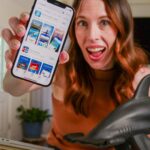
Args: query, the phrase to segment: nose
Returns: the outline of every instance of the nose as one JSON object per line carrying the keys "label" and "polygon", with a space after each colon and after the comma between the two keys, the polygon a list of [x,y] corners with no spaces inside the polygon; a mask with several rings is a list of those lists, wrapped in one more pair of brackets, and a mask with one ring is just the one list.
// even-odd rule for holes
{"label": "nose", "polygon": [[87,36],[88,40],[92,41],[99,40],[101,38],[102,34],[102,33],[97,24],[94,23],[90,25],[87,33],[88,35]]}

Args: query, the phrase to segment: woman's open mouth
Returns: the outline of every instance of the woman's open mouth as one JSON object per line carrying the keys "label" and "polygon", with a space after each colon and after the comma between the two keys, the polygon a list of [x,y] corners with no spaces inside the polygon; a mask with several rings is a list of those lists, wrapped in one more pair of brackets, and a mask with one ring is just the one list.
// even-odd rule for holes
{"label": "woman's open mouth", "polygon": [[98,48],[87,48],[87,50],[89,54],[90,59],[95,60],[99,60],[104,52],[105,50],[105,48],[104,47],[100,47]]}

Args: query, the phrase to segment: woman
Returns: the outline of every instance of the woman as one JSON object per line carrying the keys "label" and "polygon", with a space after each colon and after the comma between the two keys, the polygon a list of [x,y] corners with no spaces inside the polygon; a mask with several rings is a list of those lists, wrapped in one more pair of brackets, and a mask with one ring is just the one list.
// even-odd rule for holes
{"label": "woman", "polygon": [[[122,0],[118,1],[114,0],[80,0],[82,1],[74,0],[74,7],[76,11],[76,15],[70,31],[71,44],[69,51],[69,55],[64,51],[60,56],[60,62],[52,85],[53,89],[52,95],[53,99],[53,109],[54,107],[52,127],[47,140],[49,144],[63,150],[95,150],[92,147],[78,144],[73,144],[68,142],[63,139],[63,136],[69,133],[78,132],[84,133],[85,135],[96,126],[98,122],[102,120],[119,105],[123,103],[133,96],[135,89],[142,78],[146,75],[150,73],[150,69],[147,67],[148,61],[147,55],[145,53],[141,48],[135,46],[133,39],[133,20],[130,8],[126,0]],[[4,87],[5,91],[17,96],[38,88],[39,86],[12,77],[10,71],[15,54],[20,44],[19,40],[12,37],[14,36],[10,29],[5,29],[1,32],[4,38],[10,46],[10,50],[6,52],[6,56],[7,72],[4,81]],[[25,33],[25,29],[24,25],[18,23],[19,19],[13,16],[9,21],[9,23],[14,32],[18,37],[22,37]],[[26,23],[28,19],[28,15],[23,14],[20,19],[22,22]],[[113,147],[106,150],[113,150]]]}

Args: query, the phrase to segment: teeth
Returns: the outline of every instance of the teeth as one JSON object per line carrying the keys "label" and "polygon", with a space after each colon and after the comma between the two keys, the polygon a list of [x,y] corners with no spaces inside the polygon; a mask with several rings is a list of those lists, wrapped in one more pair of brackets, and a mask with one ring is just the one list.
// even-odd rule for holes
{"label": "teeth", "polygon": [[105,48],[88,48],[88,51],[92,52],[96,52],[101,51]]}

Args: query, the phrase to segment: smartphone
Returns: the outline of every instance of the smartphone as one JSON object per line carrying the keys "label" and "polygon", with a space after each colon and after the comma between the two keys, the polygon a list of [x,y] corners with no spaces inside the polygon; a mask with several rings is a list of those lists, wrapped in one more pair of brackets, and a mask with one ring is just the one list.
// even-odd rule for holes
{"label": "smartphone", "polygon": [[29,21],[28,22],[27,29],[26,33],[21,42],[21,45],[18,51],[11,71],[13,76],[25,80],[44,86],[49,86],[51,83],[58,63],[58,59],[61,52],[65,43],[69,28],[73,19],[74,15],[74,9],[71,7],[65,4],[55,0],[35,0],[32,9]]}

